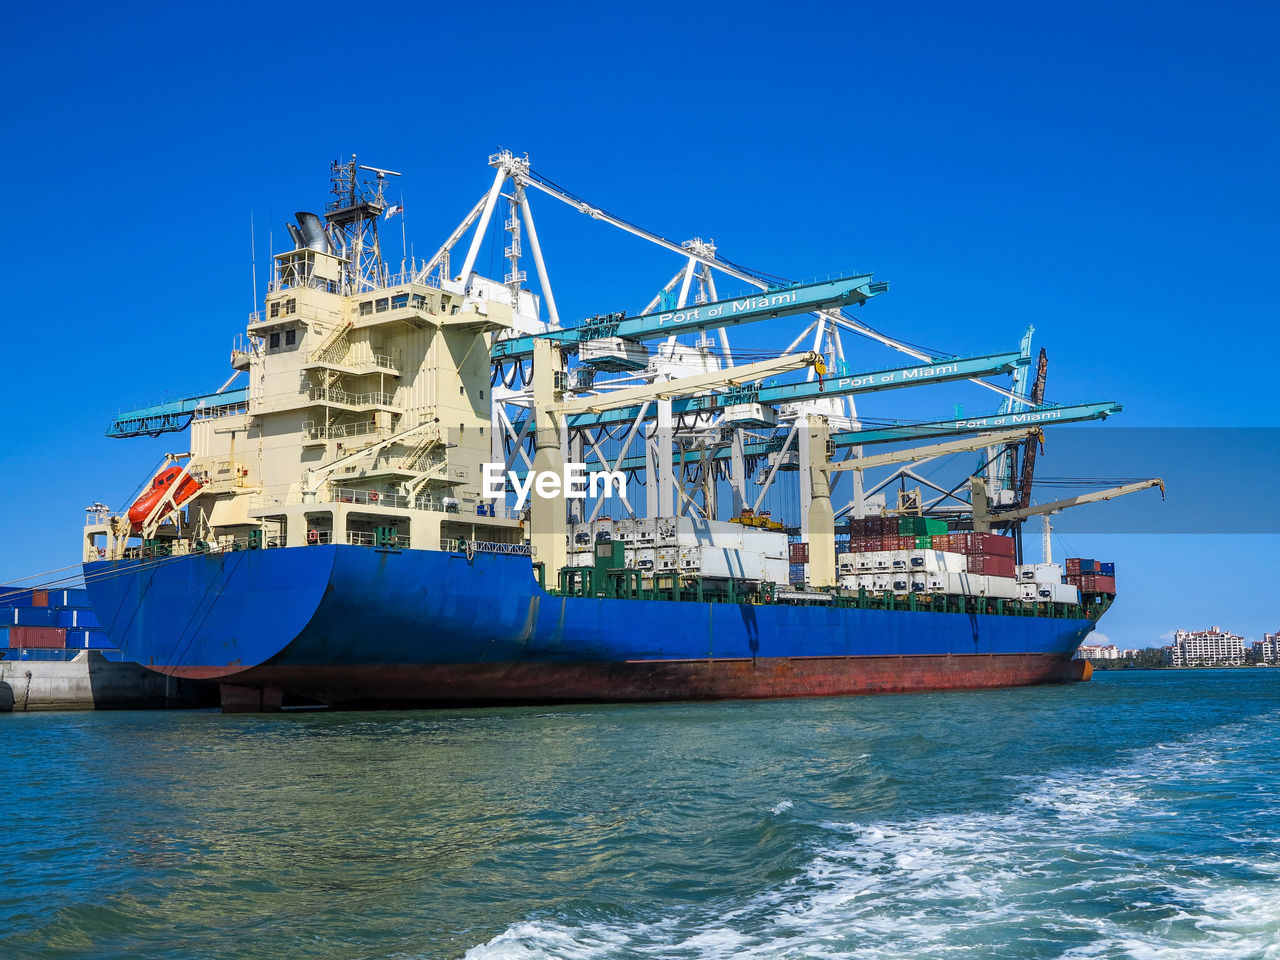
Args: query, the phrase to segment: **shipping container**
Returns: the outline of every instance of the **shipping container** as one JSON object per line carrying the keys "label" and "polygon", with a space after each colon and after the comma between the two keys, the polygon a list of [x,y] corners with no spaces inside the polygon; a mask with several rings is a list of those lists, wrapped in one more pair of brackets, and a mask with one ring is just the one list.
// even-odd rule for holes
{"label": "shipping container", "polygon": [[66,629],[48,626],[12,626],[9,631],[11,648],[48,649],[61,649],[65,647],[66,639]]}
{"label": "shipping container", "polygon": [[42,607],[15,607],[10,610],[6,619],[8,623],[15,626],[38,627],[58,627],[59,612],[56,608]]}
{"label": "shipping container", "polygon": [[1015,565],[1013,557],[984,554],[969,554],[967,558],[967,572],[974,574],[981,574],[989,576],[1005,577],[1013,580],[1015,573]]}
{"label": "shipping container", "polygon": [[987,576],[988,597],[1011,600],[1020,598],[1020,585],[1010,576]]}
{"label": "shipping container", "polygon": [[4,626],[0,626],[0,649],[7,649],[9,646],[9,635],[10,627],[6,625]]}
{"label": "shipping container", "polygon": [[1103,575],[1113,577],[1115,574],[1115,564],[1112,562],[1100,562],[1098,565],[1098,572]]}
{"label": "shipping container", "polygon": [[1054,602],[1076,604],[1080,602],[1079,590],[1075,585],[1062,583],[1052,584],[1053,597]]}
{"label": "shipping container", "polygon": [[49,591],[42,589],[33,590],[31,603],[33,607],[49,607]]}

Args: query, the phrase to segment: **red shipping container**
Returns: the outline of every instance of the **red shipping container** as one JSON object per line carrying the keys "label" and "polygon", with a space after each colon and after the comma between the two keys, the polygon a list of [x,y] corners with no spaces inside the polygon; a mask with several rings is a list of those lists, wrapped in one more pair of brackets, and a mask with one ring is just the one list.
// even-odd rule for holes
{"label": "red shipping container", "polygon": [[1094,585],[1093,590],[1098,593],[1114,595],[1116,592],[1115,580],[1114,576],[1096,575],[1092,578]]}
{"label": "red shipping container", "polygon": [[1065,563],[1066,572],[1069,576],[1074,575],[1079,575],[1081,572],[1081,558],[1066,558]]}
{"label": "red shipping container", "polygon": [[23,626],[14,626],[9,628],[9,644],[11,648],[50,649],[61,649],[65,647],[66,641],[66,628],[58,627]]}
{"label": "red shipping container", "polygon": [[34,590],[32,594],[32,607],[47,607],[49,602],[49,592],[46,590]]}
{"label": "red shipping container", "polygon": [[789,559],[791,564],[803,564],[809,562],[808,543],[804,542],[789,544]]}
{"label": "red shipping container", "polygon": [[967,571],[972,574],[978,574],[1003,577],[1013,577],[1015,572],[1014,558],[1010,557],[987,554],[969,554],[967,558]]}

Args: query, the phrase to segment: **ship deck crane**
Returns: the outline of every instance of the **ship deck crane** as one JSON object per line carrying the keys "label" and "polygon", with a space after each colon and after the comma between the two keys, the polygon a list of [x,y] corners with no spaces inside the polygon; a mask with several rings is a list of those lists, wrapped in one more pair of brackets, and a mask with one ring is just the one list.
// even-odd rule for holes
{"label": "ship deck crane", "polygon": [[302,478],[302,494],[304,502],[313,502],[322,484],[338,468],[353,462],[376,455],[388,446],[437,426],[438,417],[429,421],[421,423],[395,434],[370,446],[338,458],[318,467],[306,470]]}
{"label": "ship deck crane", "polygon": [[980,478],[973,478],[970,485],[973,508],[973,523],[975,532],[990,532],[992,525],[998,523],[1004,524],[1021,521],[1033,516],[1052,514],[1071,507],[1107,500],[1145,490],[1154,487],[1159,487],[1163,497],[1165,488],[1164,481],[1159,478],[1153,478],[1086,493],[1045,504],[1001,512],[994,514],[989,510],[985,484]]}

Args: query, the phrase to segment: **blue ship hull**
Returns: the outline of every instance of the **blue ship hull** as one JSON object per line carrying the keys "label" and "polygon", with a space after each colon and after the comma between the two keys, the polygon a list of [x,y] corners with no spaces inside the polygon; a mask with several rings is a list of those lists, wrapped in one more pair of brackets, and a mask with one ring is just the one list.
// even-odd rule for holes
{"label": "blue ship hull", "polygon": [[105,561],[85,565],[86,582],[103,628],[128,657],[165,674],[219,681],[227,709],[271,709],[289,694],[337,706],[485,703],[526,703],[804,696],[1019,685],[1081,679],[1081,666],[1071,657],[1095,624],[1087,619],[840,608],[824,605],[707,603],[552,596],[538,586],[528,557],[323,545],[145,560]]}

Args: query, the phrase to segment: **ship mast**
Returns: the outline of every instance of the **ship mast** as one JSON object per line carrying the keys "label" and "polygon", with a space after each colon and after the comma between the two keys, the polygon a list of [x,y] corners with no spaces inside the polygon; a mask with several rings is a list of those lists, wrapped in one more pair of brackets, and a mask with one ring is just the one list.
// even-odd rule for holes
{"label": "ship mast", "polygon": [[[377,222],[387,207],[385,196],[386,177],[401,175],[394,171],[358,164],[354,153],[349,161],[338,160],[331,163],[331,192],[334,198],[327,204],[325,216],[326,231],[336,252],[346,260],[343,269],[342,294],[347,295],[386,285],[388,279],[380,245]],[[375,174],[374,184],[360,181],[360,169]]]}

